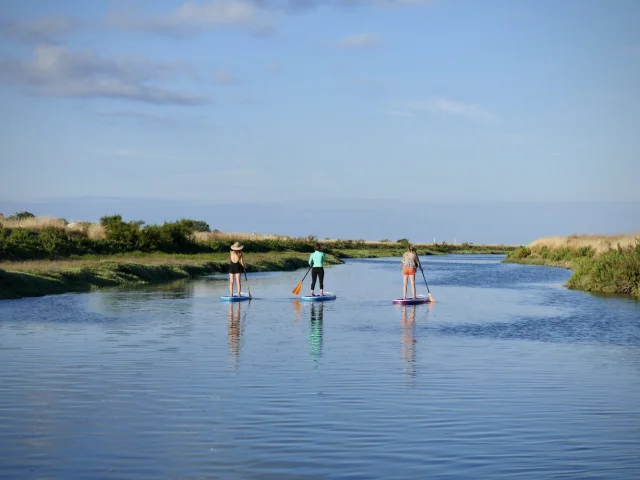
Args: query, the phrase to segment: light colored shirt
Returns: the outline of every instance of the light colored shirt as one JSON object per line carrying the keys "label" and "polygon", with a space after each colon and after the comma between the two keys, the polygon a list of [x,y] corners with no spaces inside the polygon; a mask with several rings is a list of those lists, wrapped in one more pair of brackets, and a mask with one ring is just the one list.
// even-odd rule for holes
{"label": "light colored shirt", "polygon": [[323,266],[325,259],[325,255],[322,251],[317,250],[310,255],[309,261],[309,265],[313,267],[323,267]]}
{"label": "light colored shirt", "polygon": [[408,251],[403,254],[401,262],[403,267],[416,268],[418,268],[418,260],[417,255],[413,252]]}

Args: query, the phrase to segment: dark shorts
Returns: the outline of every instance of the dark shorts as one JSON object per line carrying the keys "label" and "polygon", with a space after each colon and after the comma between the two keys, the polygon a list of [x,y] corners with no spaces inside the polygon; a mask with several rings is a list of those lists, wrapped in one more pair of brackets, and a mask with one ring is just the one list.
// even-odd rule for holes
{"label": "dark shorts", "polygon": [[230,274],[239,274],[243,272],[243,268],[242,265],[238,262],[236,263],[230,262],[229,271]]}

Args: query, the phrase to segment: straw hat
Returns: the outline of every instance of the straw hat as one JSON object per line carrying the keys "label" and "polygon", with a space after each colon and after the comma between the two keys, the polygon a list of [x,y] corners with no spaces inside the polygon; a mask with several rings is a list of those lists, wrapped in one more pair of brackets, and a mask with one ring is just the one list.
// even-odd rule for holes
{"label": "straw hat", "polygon": [[238,251],[242,250],[245,247],[239,243],[237,241],[231,246],[231,250]]}

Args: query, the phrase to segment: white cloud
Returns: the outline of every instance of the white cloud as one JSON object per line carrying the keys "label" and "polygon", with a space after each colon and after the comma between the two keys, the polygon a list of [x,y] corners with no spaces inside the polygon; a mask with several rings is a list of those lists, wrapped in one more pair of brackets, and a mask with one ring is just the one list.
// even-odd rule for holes
{"label": "white cloud", "polygon": [[428,4],[433,2],[433,0],[347,0],[354,3],[371,4],[389,7],[400,6],[423,5]]}
{"label": "white cloud", "polygon": [[404,103],[404,109],[410,112],[438,112],[463,117],[482,122],[489,122],[495,119],[494,115],[488,111],[476,105],[464,103],[443,98],[436,97],[423,101],[413,101]]}
{"label": "white cloud", "polygon": [[433,0],[250,0],[255,4],[265,8],[294,11],[303,10],[316,7],[331,5],[341,7],[348,7],[360,5],[371,5],[387,7],[421,5],[432,3]]}
{"label": "white cloud", "polygon": [[73,19],[62,17],[41,17],[33,20],[17,21],[8,21],[1,25],[1,31],[3,36],[29,43],[48,41],[52,41],[76,31],[79,27],[79,23]]}
{"label": "white cloud", "polygon": [[186,3],[169,13],[148,18],[129,14],[111,13],[108,18],[108,24],[112,26],[127,29],[148,31],[161,34],[184,35],[221,26],[240,26],[252,29],[258,33],[266,31],[266,24],[264,18],[264,12],[252,2],[247,0],[210,0],[204,3]]}
{"label": "white cloud", "polygon": [[133,110],[109,110],[111,111],[100,112],[100,115],[104,117],[117,119],[118,118],[135,120],[141,123],[148,124],[168,124],[175,123],[175,120],[170,117],[163,115],[152,114],[150,113]]}
{"label": "white cloud", "polygon": [[104,57],[90,50],[80,51],[71,51],[62,46],[38,45],[34,50],[31,60],[0,59],[0,80],[29,88],[35,93],[53,96],[76,97],[97,97],[125,99],[149,103],[162,104],[194,105],[208,103],[208,98],[176,90],[162,85],[184,77],[192,77],[193,73],[186,65],[178,63],[156,62],[147,60],[121,57],[113,58]]}
{"label": "white cloud", "polygon": [[380,42],[380,38],[377,34],[365,33],[365,32],[351,35],[340,40],[338,44],[343,47],[348,47],[359,48],[370,47],[376,45]]}

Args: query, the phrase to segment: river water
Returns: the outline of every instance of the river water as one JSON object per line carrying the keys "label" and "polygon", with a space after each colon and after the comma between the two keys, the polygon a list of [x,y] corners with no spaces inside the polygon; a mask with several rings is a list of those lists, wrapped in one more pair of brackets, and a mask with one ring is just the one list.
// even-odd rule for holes
{"label": "river water", "polygon": [[[547,478],[640,479],[640,303],[629,299],[599,297],[562,287],[571,273],[559,268],[501,264],[502,256],[450,256],[422,258],[429,285],[437,303],[403,308],[390,303],[402,293],[399,259],[354,260],[326,269],[325,290],[337,293],[337,300],[320,304],[300,303],[290,293],[305,271],[249,275],[252,302],[230,305],[218,300],[229,291],[225,276],[218,276],[154,287],[0,301],[0,477],[19,479],[175,479],[179,478],[280,479],[540,479]],[[419,293],[427,293],[421,274],[417,275]]]}

